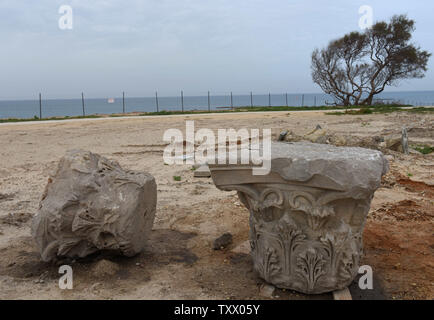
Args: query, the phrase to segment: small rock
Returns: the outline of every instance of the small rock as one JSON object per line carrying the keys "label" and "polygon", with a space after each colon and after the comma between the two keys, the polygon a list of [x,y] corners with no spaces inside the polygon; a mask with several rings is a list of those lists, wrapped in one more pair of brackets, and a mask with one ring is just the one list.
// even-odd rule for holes
{"label": "small rock", "polygon": [[290,142],[294,142],[303,140],[303,137],[298,135],[291,131],[287,131],[289,132],[285,135],[284,141]]}
{"label": "small rock", "polygon": [[316,129],[304,136],[305,141],[306,140],[315,143],[326,144],[328,136],[328,132],[326,130],[314,128]]}
{"label": "small rock", "polygon": [[250,254],[251,250],[250,241],[248,240],[246,241],[245,241],[232,250],[232,252],[237,253],[248,254],[246,255]]}
{"label": "small rock", "polygon": [[116,263],[103,259],[94,264],[91,269],[91,274],[95,277],[113,276],[119,271],[119,267]]}
{"label": "small rock", "polygon": [[228,233],[226,233],[214,240],[213,247],[214,250],[218,250],[223,249],[230,245],[231,244],[233,239],[232,234]]}
{"label": "small rock", "polygon": [[195,170],[204,165],[205,164],[198,163],[196,163],[192,165],[192,169]]}
{"label": "small rock", "polygon": [[412,148],[409,148],[408,150],[408,154],[421,155],[422,153]]}
{"label": "small rock", "polygon": [[269,298],[273,298],[273,294],[275,290],[275,288],[273,285],[267,284],[262,284],[259,290],[259,295],[263,297]]}
{"label": "small rock", "polygon": [[352,300],[351,292],[349,290],[347,286],[346,288],[339,290],[337,290],[333,291],[333,296],[334,300]]}
{"label": "small rock", "polygon": [[202,165],[194,171],[194,177],[211,177],[211,173],[208,166],[206,165]]}
{"label": "small rock", "polygon": [[281,132],[279,136],[278,141],[284,141],[287,134],[288,134],[288,130],[284,130],[286,131]]}
{"label": "small rock", "polygon": [[385,155],[385,157],[388,161],[392,161],[396,158],[392,155]]}

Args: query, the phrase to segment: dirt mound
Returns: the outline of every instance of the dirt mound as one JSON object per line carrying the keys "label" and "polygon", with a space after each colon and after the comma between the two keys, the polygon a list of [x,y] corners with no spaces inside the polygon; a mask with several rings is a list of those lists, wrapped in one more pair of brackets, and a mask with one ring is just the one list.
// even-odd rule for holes
{"label": "dirt mound", "polygon": [[384,221],[368,221],[364,233],[364,240],[365,256],[362,263],[372,266],[374,273],[381,279],[381,283],[374,283],[374,286],[379,285],[383,286],[389,298],[396,299],[426,299],[430,300],[434,298],[434,289],[432,283],[432,279],[434,279],[434,248],[432,244],[432,232],[434,225],[430,223],[417,221],[413,222],[403,221],[396,222]]}
{"label": "dirt mound", "polygon": [[400,137],[390,136],[381,136],[375,135],[367,137],[364,137],[352,135],[339,134],[317,127],[312,131],[304,135],[300,135],[290,130],[288,130],[281,134],[280,139],[285,141],[292,142],[306,141],[314,143],[325,144],[329,144],[337,146],[356,147],[360,147],[383,151],[387,150],[400,151],[401,141]]}
{"label": "dirt mound", "polygon": [[434,210],[430,205],[425,205],[422,202],[419,204],[412,200],[403,200],[393,204],[388,203],[383,205],[378,209],[371,213],[371,218],[378,220],[383,220],[392,219],[398,221],[429,221],[434,219]]}
{"label": "dirt mound", "polygon": [[[350,134],[339,133],[324,129],[321,126],[317,125],[317,127],[308,133],[297,133],[291,130],[283,130],[277,140],[282,141],[294,142],[305,141],[322,144],[329,144],[337,146],[356,147],[368,148],[381,151],[384,153],[390,153],[390,151],[403,153],[402,138],[401,130],[398,132],[395,130],[365,136]],[[425,128],[410,128],[407,132],[418,141],[422,138],[433,138],[434,130]],[[420,154],[419,150],[412,149],[409,151],[415,154]]]}
{"label": "dirt mound", "polygon": [[434,139],[434,130],[431,126],[431,128],[427,127],[428,128],[420,127],[413,127],[408,129],[408,133],[412,135],[414,137],[425,138],[429,138]]}
{"label": "dirt mound", "polygon": [[428,198],[434,198],[434,186],[426,184],[426,183],[418,181],[414,181],[410,179],[403,177],[405,178],[398,178],[396,181],[399,185],[404,186],[407,191],[412,192],[419,193],[424,196]]}

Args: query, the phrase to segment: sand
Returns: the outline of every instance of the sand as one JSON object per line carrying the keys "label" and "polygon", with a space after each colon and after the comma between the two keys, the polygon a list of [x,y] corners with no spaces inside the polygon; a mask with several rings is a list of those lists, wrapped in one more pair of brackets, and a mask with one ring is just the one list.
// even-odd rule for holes
{"label": "sand", "polygon": [[[356,116],[352,115],[337,116],[316,112],[281,112],[122,118],[90,119],[70,121],[0,124],[0,299],[256,299],[264,299],[259,290],[263,282],[253,271],[249,255],[231,252],[234,248],[248,240],[248,212],[240,203],[234,192],[223,192],[216,189],[210,178],[194,178],[190,165],[166,166],[163,162],[163,132],[170,127],[185,130],[185,120],[195,120],[196,129],[203,128],[271,128],[275,139],[283,129],[290,129],[298,133],[311,132],[318,123],[325,129],[335,133],[369,136],[400,132],[402,126],[423,128],[409,135],[410,143],[434,144],[434,115],[399,113]],[[37,211],[39,200],[50,173],[67,150],[78,148],[88,150],[118,161],[125,168],[147,171],[155,176],[158,186],[157,215],[147,250],[132,259],[100,255],[81,261],[72,262],[74,273],[74,290],[60,290],[58,284],[58,265],[42,263],[30,235],[31,216]],[[364,235],[365,255],[363,263],[371,265],[374,271],[376,296],[391,299],[434,299],[434,242],[432,234],[434,219],[434,156],[417,154],[406,155],[390,151],[391,171],[385,178],[382,186],[375,194]],[[332,299],[331,294],[312,297],[276,289],[274,299]],[[233,245],[219,252],[212,249],[212,241],[226,232],[233,233]],[[107,272],[98,277],[93,271],[104,258],[117,264],[114,274]],[[358,292],[353,288],[353,297],[368,298],[370,293]],[[182,181],[174,181],[173,176],[180,176]]]}

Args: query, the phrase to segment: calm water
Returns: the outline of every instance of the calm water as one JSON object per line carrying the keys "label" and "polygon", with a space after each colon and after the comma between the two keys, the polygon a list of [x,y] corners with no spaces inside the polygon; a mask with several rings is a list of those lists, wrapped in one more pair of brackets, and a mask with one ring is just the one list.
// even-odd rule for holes
{"label": "calm water", "polygon": [[[286,99],[286,94],[271,94],[271,98],[267,93],[263,95],[253,95],[253,106],[284,106],[288,104],[290,106],[317,106],[324,105],[328,102],[333,102],[332,98],[324,94],[288,94]],[[56,99],[42,100],[42,117],[65,116],[78,116],[83,114],[82,102],[80,97],[79,99]],[[39,100],[27,100],[17,101],[0,101],[0,118],[31,118],[35,116],[39,116]],[[396,92],[382,93],[376,97],[384,99],[388,102],[398,102],[417,106],[424,105],[434,105],[434,91],[417,91],[413,92]],[[114,103],[108,103],[108,98],[100,99],[85,99],[85,111],[86,115],[120,113],[123,111],[123,104],[122,97],[114,97]],[[156,111],[156,97],[131,98],[125,97],[125,112],[147,112]],[[184,110],[193,110],[197,109],[204,110],[208,109],[208,97],[206,96],[184,96]],[[159,111],[165,110],[170,111],[181,110],[181,97],[158,97]],[[217,110],[221,107],[226,107],[231,106],[231,99],[230,95],[224,95],[210,96],[210,109]],[[233,95],[232,106],[251,106],[251,101],[250,94],[244,95]]]}

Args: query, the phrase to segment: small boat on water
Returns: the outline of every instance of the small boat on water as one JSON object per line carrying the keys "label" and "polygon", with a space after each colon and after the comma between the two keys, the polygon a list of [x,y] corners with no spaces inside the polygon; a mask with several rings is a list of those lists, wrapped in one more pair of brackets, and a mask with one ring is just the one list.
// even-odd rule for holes
{"label": "small boat on water", "polygon": [[115,102],[115,99],[113,98],[109,98],[107,102],[111,104]]}

